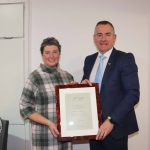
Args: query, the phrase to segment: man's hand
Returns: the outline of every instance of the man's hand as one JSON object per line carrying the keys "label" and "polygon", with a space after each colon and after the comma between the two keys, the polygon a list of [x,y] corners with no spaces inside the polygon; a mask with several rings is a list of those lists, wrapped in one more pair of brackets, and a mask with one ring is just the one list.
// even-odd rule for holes
{"label": "man's hand", "polygon": [[84,80],[80,83],[83,84],[90,84],[88,85],[92,86],[92,82],[91,82],[87,79]]}
{"label": "man's hand", "polygon": [[107,118],[100,127],[96,137],[96,140],[103,140],[112,130],[114,126],[114,124],[110,123],[110,122]]}

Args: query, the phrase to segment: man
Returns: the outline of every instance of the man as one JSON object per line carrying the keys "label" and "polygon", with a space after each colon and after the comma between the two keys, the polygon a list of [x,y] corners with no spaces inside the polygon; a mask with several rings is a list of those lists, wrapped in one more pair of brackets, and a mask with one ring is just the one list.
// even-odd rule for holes
{"label": "man", "polygon": [[[116,50],[114,46],[116,40],[116,36],[115,31],[113,26],[110,22],[106,21],[101,21],[97,23],[95,29],[94,36],[93,36],[95,44],[99,52],[92,55],[86,57],[84,64],[84,74],[82,80],[82,84],[92,84],[92,82],[98,82],[100,89],[100,100],[102,112],[102,116],[103,122],[99,129],[98,134],[97,132],[96,140],[90,140],[90,150],[128,150],[128,135],[138,131],[138,127],[134,109],[134,106],[138,103],[139,99],[139,88],[138,71],[133,54],[120,51]],[[98,73],[99,63],[101,60],[104,61],[101,65],[101,73]],[[101,83],[98,81],[101,75]],[[101,58],[101,55],[103,55],[104,59]],[[99,75],[99,77],[96,76]]]}

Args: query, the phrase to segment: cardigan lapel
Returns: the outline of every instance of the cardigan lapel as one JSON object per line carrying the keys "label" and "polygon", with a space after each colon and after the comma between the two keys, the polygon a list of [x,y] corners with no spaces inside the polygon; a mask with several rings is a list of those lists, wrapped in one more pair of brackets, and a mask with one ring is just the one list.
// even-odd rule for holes
{"label": "cardigan lapel", "polygon": [[[115,58],[116,50],[114,47],[113,50],[107,63],[103,77],[101,87],[102,90],[102,88],[104,84],[107,79],[107,76],[110,75],[110,71],[113,67],[113,62]],[[100,90],[100,91],[101,91],[101,90]]]}

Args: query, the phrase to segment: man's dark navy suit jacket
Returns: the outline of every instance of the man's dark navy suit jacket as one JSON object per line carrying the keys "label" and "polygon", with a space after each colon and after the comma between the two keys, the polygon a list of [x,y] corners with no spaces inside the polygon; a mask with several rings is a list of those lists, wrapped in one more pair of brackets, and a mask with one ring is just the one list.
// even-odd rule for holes
{"label": "man's dark navy suit jacket", "polygon": [[[114,48],[111,54],[105,69],[102,81],[100,93],[100,100],[102,112],[102,114],[103,122],[109,116],[111,116],[116,123],[113,129],[110,134],[116,139],[118,139],[138,131],[138,127],[135,113],[134,108],[134,106],[138,103],[140,94],[139,89],[138,71],[133,54],[131,53],[127,53],[120,51],[119,51]],[[89,79],[91,72],[98,54],[99,53],[94,54],[86,57],[84,64],[84,74],[82,80],[87,79]]]}

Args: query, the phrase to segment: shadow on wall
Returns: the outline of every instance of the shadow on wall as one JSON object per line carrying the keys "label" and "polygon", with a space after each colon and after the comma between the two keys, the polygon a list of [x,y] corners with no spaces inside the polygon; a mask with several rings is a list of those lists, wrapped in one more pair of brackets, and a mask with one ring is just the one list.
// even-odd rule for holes
{"label": "shadow on wall", "polygon": [[80,83],[83,76],[83,72],[84,60],[86,58],[79,57],[75,57],[77,58],[74,58],[67,62],[70,62],[66,64],[68,65],[63,67],[65,68],[62,69],[64,69],[73,75],[75,81]]}
{"label": "shadow on wall", "polygon": [[83,72],[81,69],[79,69],[73,72],[72,73],[73,76],[75,81],[79,83],[80,83],[83,75],[82,71]]}
{"label": "shadow on wall", "polygon": [[131,138],[139,134],[137,131],[136,133],[134,133],[128,136],[128,138]]}
{"label": "shadow on wall", "polygon": [[26,142],[28,142],[29,144],[29,139],[28,141],[24,141],[26,140],[21,138],[20,138],[10,134],[8,136],[8,141],[7,150],[27,150],[25,149],[26,147],[25,146]]}
{"label": "shadow on wall", "polygon": [[[136,132],[134,133],[129,135],[128,138],[131,138],[139,134],[140,133]],[[134,107],[134,109],[137,109],[139,107],[139,103],[137,103]],[[137,116],[136,115],[136,117],[137,117]]]}

